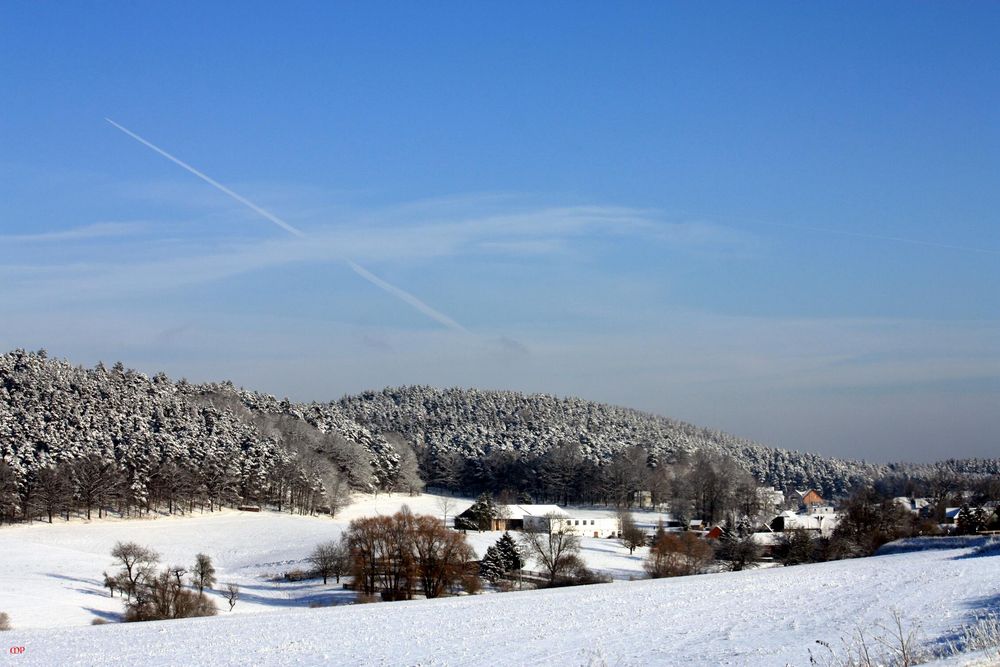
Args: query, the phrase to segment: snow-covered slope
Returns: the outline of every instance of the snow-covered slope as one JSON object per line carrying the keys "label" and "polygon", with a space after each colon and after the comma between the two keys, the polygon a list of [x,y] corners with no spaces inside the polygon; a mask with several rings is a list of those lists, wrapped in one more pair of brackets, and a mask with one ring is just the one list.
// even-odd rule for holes
{"label": "snow-covered slope", "polygon": [[[566,664],[806,665],[818,639],[836,644],[857,625],[871,631],[897,607],[907,622],[918,622],[928,642],[945,637],[986,609],[1000,606],[1000,557],[963,558],[967,550],[928,551],[796,567],[541,591],[315,609],[281,607],[279,590],[251,589],[256,573],[270,567],[278,571],[300,556],[307,547],[339,530],[340,522],[318,519],[230,514],[207,519],[176,519],[134,523],[105,523],[23,527],[0,531],[0,610],[15,602],[11,612],[15,630],[2,635],[4,658],[18,665],[282,665],[371,664],[377,665]],[[223,571],[222,582],[237,575],[254,599],[242,599],[235,612],[204,619],[94,627],[30,628],[25,606],[9,594],[33,596],[38,614],[56,617],[69,606],[97,608],[98,601],[109,601],[92,581],[108,564],[107,543],[124,535],[163,550],[167,564],[199,550],[213,551]],[[372,502],[378,511],[392,511],[402,499],[380,497]],[[432,511],[434,498],[413,499],[416,511]],[[374,508],[361,504],[351,508],[351,514],[367,513]],[[24,646],[21,656],[6,655],[8,646]],[[281,610],[246,613],[252,606]],[[48,578],[56,587],[41,585]]]}
{"label": "snow-covered slope", "polygon": [[[95,618],[117,620],[122,610],[122,602],[102,588],[102,571],[114,571],[109,553],[116,541],[134,541],[160,552],[162,566],[179,565],[190,566],[199,551],[212,556],[221,583],[236,582],[244,591],[235,611],[239,614],[289,608],[352,602],[353,594],[313,581],[291,583],[276,579],[289,570],[310,568],[305,559],[317,543],[338,538],[353,517],[396,513],[404,504],[417,513],[442,516],[437,496],[426,494],[414,497],[403,494],[356,495],[354,502],[334,518],[271,512],[249,513],[230,511],[129,521],[114,520],[41,523],[0,527],[0,610],[10,614],[17,628],[87,625]],[[642,562],[647,550],[641,548],[632,555],[616,540],[583,538],[582,556],[589,566],[619,580],[643,577]],[[469,533],[467,537],[479,556],[503,534],[498,532]],[[448,520],[471,505],[472,500],[453,498]],[[613,514],[602,510],[574,510],[574,516],[598,517]],[[636,514],[639,522],[652,526],[660,515],[648,512]],[[227,607],[218,593],[218,606]]]}

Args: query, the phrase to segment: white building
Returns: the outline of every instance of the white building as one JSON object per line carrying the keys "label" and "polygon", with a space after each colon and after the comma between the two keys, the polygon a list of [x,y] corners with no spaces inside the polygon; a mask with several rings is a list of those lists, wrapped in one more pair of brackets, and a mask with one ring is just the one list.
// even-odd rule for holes
{"label": "white building", "polygon": [[830,507],[816,507],[805,513],[796,513],[787,510],[779,514],[770,524],[771,529],[778,532],[800,529],[816,532],[823,536],[830,536],[840,520],[840,516]]}
{"label": "white building", "polygon": [[542,516],[523,516],[523,528],[527,531],[550,532],[564,532],[581,536],[600,538],[616,537],[620,531],[620,523],[617,517],[574,516],[559,507],[555,509],[558,510]]}

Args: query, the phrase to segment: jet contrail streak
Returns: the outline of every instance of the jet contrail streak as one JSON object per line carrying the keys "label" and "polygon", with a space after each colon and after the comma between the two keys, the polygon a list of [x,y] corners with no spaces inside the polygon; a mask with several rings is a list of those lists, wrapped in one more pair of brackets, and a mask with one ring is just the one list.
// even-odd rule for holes
{"label": "jet contrail streak", "polygon": [[[173,162],[225,194],[239,202],[296,237],[306,238],[300,230],[213,179],[190,165],[109,118],[104,118],[107,122],[132,138]],[[435,309],[412,294],[376,276],[350,259],[343,259],[355,273],[367,281],[394,296],[432,319],[449,328],[467,334],[471,332],[453,319]]]}
{"label": "jet contrail streak", "polygon": [[429,317],[450,328],[466,333],[470,333],[467,329],[446,315],[436,310],[413,295],[374,275],[361,266],[346,258],[347,263],[353,271],[366,280],[398,298]]}
{"label": "jet contrail streak", "polygon": [[122,126],[109,118],[105,118],[106,121],[129,136],[170,160],[232,198],[241,203],[290,233],[298,237],[304,237],[303,233],[298,229],[282,220],[273,214],[262,208],[176,157]]}

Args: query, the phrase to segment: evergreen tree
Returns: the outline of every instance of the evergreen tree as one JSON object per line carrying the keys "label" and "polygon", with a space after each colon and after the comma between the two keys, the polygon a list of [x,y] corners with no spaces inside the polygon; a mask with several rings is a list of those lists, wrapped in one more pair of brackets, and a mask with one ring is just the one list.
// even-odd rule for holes
{"label": "evergreen tree", "polygon": [[978,533],[986,528],[987,518],[985,511],[981,507],[971,506],[968,504],[963,504],[956,518],[957,533],[970,535]]}
{"label": "evergreen tree", "polygon": [[503,558],[495,545],[491,545],[487,549],[486,553],[480,563],[480,576],[495,584],[504,577],[505,570]]}
{"label": "evergreen tree", "polygon": [[503,569],[504,574],[523,569],[524,565],[524,559],[520,547],[507,531],[497,542],[495,546],[500,558],[500,562]]}
{"label": "evergreen tree", "polygon": [[482,531],[487,531],[491,529],[493,520],[499,517],[499,511],[491,495],[487,493],[482,493],[468,511],[472,518],[471,522],[467,519],[463,518],[456,522],[456,528],[465,529],[472,529]]}

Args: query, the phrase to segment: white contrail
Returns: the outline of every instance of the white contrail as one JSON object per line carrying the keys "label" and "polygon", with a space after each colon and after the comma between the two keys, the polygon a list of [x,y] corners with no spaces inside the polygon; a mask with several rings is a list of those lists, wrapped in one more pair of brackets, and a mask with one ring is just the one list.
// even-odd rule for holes
{"label": "white contrail", "polygon": [[466,333],[470,333],[467,329],[449,317],[431,307],[413,295],[376,276],[361,266],[346,258],[347,263],[354,272],[368,281],[400,299],[431,318],[450,328]]}
{"label": "white contrail", "polygon": [[221,191],[297,237],[304,237],[303,233],[298,229],[282,220],[273,214],[262,208],[176,157],[122,126],[109,118],[104,118],[109,123],[134,139],[150,148]]}
{"label": "white contrail", "polygon": [[[305,234],[298,229],[267,210],[262,208],[183,161],[109,118],[105,118],[106,121],[127,135],[158,153],[275,224],[296,237],[305,238]],[[366,269],[349,259],[343,259],[355,273],[369,282],[399,299],[434,320],[447,327],[467,334],[471,332],[453,319],[435,309],[414,295],[376,276]]]}

